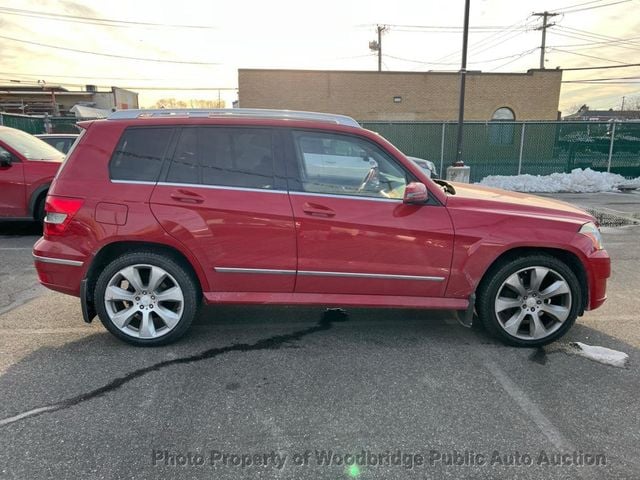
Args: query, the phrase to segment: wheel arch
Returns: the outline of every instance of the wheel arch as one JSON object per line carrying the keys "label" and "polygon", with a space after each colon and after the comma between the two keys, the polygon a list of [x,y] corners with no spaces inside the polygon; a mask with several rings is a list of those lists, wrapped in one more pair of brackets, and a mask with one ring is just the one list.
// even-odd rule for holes
{"label": "wheel arch", "polygon": [[44,199],[51,185],[51,181],[47,183],[39,186],[32,192],[29,202],[29,212],[32,217],[36,219],[36,208],[39,203],[40,199]]}
{"label": "wheel arch", "polygon": [[532,247],[522,246],[510,249],[500,254],[488,267],[483,274],[480,281],[477,286],[476,291],[481,291],[484,284],[496,270],[509,261],[529,255],[540,254],[546,254],[560,260],[568,266],[576,276],[580,285],[582,300],[579,311],[579,315],[582,315],[588,304],[589,298],[588,277],[587,272],[580,258],[573,252],[564,249],[549,247]]}
{"label": "wheel arch", "polygon": [[88,268],[84,279],[85,285],[81,301],[87,304],[87,311],[94,314],[85,315],[85,321],[90,322],[95,315],[94,304],[94,289],[99,275],[103,268],[115,258],[123,254],[138,251],[151,252],[166,255],[170,257],[184,267],[195,282],[201,298],[204,290],[203,283],[207,281],[201,277],[188,257],[178,249],[169,245],[151,242],[137,241],[117,241],[105,245],[97,252]]}

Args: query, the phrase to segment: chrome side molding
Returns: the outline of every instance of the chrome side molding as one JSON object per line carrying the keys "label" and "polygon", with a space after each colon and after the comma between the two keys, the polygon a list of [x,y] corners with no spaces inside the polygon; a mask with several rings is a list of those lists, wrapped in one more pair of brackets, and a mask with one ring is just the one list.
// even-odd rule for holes
{"label": "chrome side molding", "polygon": [[300,271],[292,270],[270,269],[240,268],[232,267],[215,267],[214,270],[219,273],[230,273],[261,274],[284,275],[318,276],[333,277],[356,278],[384,279],[399,280],[430,281],[440,282],[445,280],[445,277],[437,276],[420,276],[392,274],[382,274],[347,272],[315,271]]}

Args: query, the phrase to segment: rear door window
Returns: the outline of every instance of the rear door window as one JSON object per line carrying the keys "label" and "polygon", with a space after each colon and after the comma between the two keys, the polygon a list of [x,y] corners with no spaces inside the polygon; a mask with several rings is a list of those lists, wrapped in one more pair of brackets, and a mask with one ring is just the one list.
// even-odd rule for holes
{"label": "rear door window", "polygon": [[183,129],[174,154],[172,163],[167,174],[167,182],[265,189],[274,189],[274,155],[273,134],[270,129],[257,128],[196,127]]}
{"label": "rear door window", "polygon": [[110,162],[110,179],[115,180],[142,181],[157,182],[174,128],[159,128],[148,127],[144,128],[130,128],[125,130],[115,150]]}

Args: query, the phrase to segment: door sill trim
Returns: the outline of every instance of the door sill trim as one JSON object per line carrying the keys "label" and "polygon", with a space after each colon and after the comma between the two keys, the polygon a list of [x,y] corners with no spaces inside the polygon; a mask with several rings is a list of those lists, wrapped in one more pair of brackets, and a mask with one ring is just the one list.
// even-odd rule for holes
{"label": "door sill trim", "polygon": [[452,310],[466,310],[469,304],[469,298],[453,298],[410,296],[370,295],[348,294],[289,293],[271,292],[205,292],[204,297],[207,304],[268,304],[291,305],[320,305],[364,307],[410,308]]}

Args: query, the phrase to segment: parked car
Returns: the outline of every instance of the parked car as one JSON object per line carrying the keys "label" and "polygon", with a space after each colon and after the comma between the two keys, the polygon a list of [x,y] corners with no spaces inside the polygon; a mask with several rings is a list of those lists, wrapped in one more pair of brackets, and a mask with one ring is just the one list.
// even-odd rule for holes
{"label": "parked car", "polygon": [[55,148],[59,151],[65,154],[69,151],[72,146],[77,139],[79,135],[77,134],[37,134],[36,137],[42,140]]}
{"label": "parked car", "polygon": [[44,235],[32,249],[40,282],[51,289],[80,297],[83,316],[88,323],[97,315],[112,335],[136,345],[150,346],[170,343],[185,334],[203,299],[206,304],[266,304],[395,307],[458,310],[463,323],[469,324],[475,309],[485,328],[508,344],[537,347],[561,337],[585,310],[595,309],[603,303],[611,265],[594,218],[578,208],[554,200],[471,185],[435,181],[382,137],[361,127],[350,117],[300,112],[237,109],[217,111],[128,110],[112,114],[109,119],[79,123],[85,131],[55,179],[47,196]]}
{"label": "parked car", "polygon": [[432,161],[416,157],[411,156],[407,156],[408,159],[415,163],[431,178],[438,178],[437,170],[435,165]]}
{"label": "parked car", "polygon": [[44,216],[44,202],[49,186],[65,156],[57,150],[41,140],[23,131],[7,127],[0,127],[0,220],[42,220]]}

